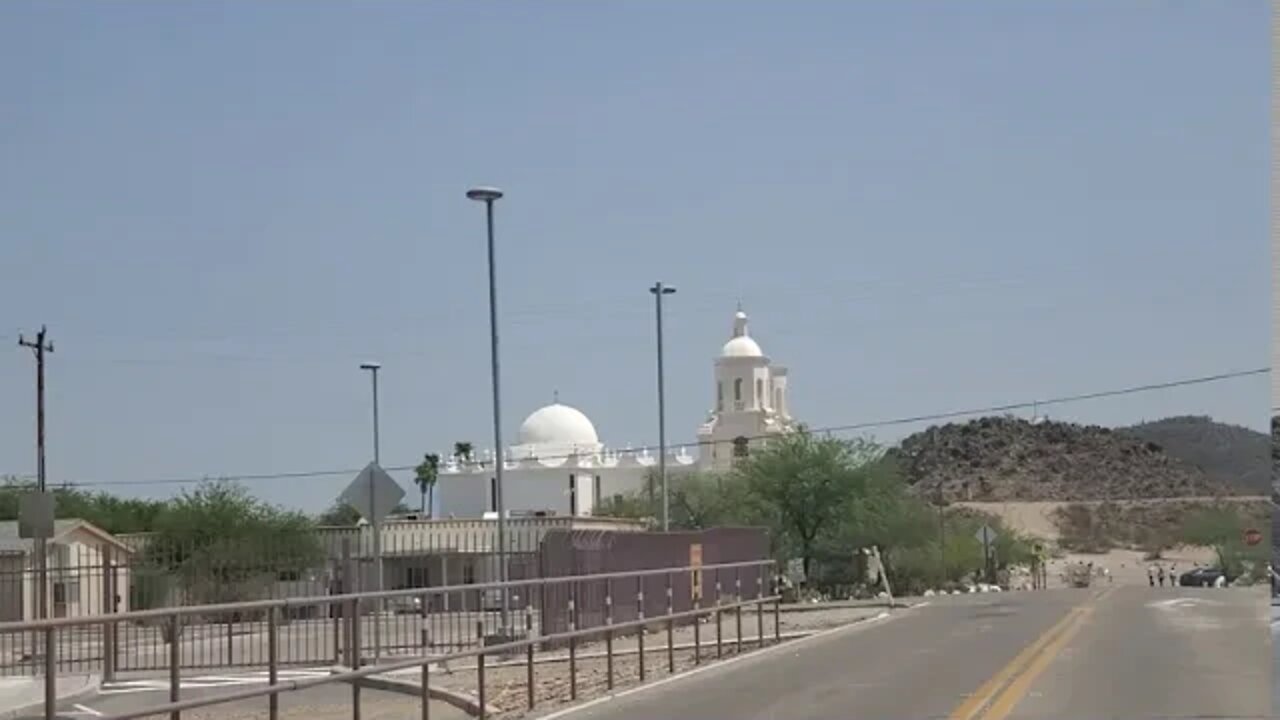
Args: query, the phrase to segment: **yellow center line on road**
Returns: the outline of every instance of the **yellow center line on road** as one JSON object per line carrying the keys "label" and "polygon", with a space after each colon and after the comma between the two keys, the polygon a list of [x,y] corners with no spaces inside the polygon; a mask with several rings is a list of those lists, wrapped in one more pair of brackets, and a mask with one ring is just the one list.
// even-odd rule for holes
{"label": "yellow center line on road", "polygon": [[[1071,610],[984,683],[948,716],[948,720],[976,720],[982,711],[990,706],[993,713],[998,703],[1010,696],[1007,690],[997,701],[997,695],[1004,689],[1018,685],[1017,677],[1036,663],[1039,658],[1048,656],[1045,667],[1062,648],[1055,641],[1065,637],[1069,640],[1079,627],[1085,615],[1091,612],[1091,606],[1110,593],[1111,588],[1106,588]],[[995,720],[989,715],[983,716],[981,720]],[[1046,653],[1052,645],[1053,653]]]}
{"label": "yellow center line on road", "polygon": [[1077,620],[1064,630],[1035,657],[1025,671],[1016,678],[992,703],[982,720],[1004,720],[1027,694],[1032,684],[1049,666],[1084,625],[1084,619],[1092,612],[1092,608],[1085,608],[1083,612],[1077,616]]}

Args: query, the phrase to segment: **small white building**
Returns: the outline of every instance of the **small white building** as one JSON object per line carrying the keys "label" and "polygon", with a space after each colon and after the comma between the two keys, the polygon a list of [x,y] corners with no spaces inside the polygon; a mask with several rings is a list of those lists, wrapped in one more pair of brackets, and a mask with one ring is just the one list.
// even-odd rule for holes
{"label": "small white building", "polygon": [[697,432],[699,451],[698,467],[705,470],[722,471],[730,469],[735,458],[748,456],[751,447],[758,447],[770,436],[789,431],[796,426],[789,412],[786,368],[773,364],[749,333],[747,315],[739,308],[734,317],[732,336],[723,346],[714,366],[715,406]]}
{"label": "small white building", "polygon": [[[129,610],[129,558],[133,551],[118,538],[82,519],[60,519],[55,521],[53,537],[48,540],[47,602],[51,618],[76,617],[113,611],[122,612]],[[19,537],[18,521],[2,521],[0,525],[0,622],[37,619],[39,604],[39,578],[33,540]]]}
{"label": "small white building", "polygon": [[[593,423],[579,410],[557,401],[534,412],[526,418],[519,429],[518,444],[511,446],[504,455],[504,505],[509,516],[574,517],[590,516],[601,499],[647,489],[651,469],[658,467],[657,453],[649,450],[616,450],[608,448],[600,441]],[[496,512],[494,454],[490,451],[477,458],[448,458],[440,469],[435,493],[438,518],[480,518]],[[668,472],[694,466],[695,460],[685,449],[667,453]]]}

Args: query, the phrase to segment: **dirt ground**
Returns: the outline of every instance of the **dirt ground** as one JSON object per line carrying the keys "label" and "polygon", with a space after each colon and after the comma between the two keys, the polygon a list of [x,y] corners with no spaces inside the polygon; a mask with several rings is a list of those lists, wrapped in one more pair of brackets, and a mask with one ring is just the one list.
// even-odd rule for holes
{"label": "dirt ground", "polygon": [[1061,587],[1060,577],[1066,565],[1074,563],[1093,563],[1096,568],[1106,568],[1111,574],[1110,583],[1125,585],[1148,585],[1147,569],[1151,566],[1161,566],[1174,577],[1195,567],[1213,565],[1213,552],[1207,548],[1183,548],[1165,552],[1160,560],[1145,560],[1143,551],[1117,549],[1104,554],[1068,554],[1064,558],[1051,560],[1049,565],[1050,587]]}
{"label": "dirt ground", "polygon": [[[701,649],[696,658],[693,647],[695,631],[692,626],[677,628],[673,632],[675,672],[679,672],[737,654],[737,618],[731,611],[721,617],[719,650],[716,641],[716,622],[712,620],[702,623],[697,630]],[[486,668],[486,702],[500,717],[515,718],[527,714],[527,668],[519,657],[511,664],[491,661]],[[559,661],[535,663],[535,712],[542,712],[574,701],[566,650],[538,654],[540,660],[555,658]],[[868,619],[885,611],[882,606],[781,612],[781,631],[783,635],[814,632]],[[603,641],[582,644],[576,650],[576,699],[585,700],[608,692],[608,662],[602,655],[607,647]],[[640,664],[635,633],[614,640],[613,688],[617,690],[640,684]],[[653,681],[671,674],[667,646],[667,631],[661,627],[645,635],[645,681]],[[434,676],[432,685],[477,697],[477,672],[474,664],[455,666]],[[759,647],[758,622],[763,621],[765,646],[775,644],[774,616],[770,610],[759,618],[754,611],[746,610],[741,616],[744,653]]]}

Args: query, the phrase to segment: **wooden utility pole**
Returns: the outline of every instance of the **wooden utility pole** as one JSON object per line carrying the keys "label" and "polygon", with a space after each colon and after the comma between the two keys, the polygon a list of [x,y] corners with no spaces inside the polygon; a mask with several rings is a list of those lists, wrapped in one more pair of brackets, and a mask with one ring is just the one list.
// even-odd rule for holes
{"label": "wooden utility pole", "polygon": [[[33,342],[20,335],[18,342],[19,346],[32,349],[36,358],[37,374],[37,490],[40,494],[47,493],[45,451],[45,353],[52,353],[54,349],[52,343],[47,340],[47,328],[42,326]],[[47,540],[41,537],[35,539],[35,547],[39,585],[38,590],[38,618],[45,618],[49,616],[48,599],[49,588],[48,577]]]}

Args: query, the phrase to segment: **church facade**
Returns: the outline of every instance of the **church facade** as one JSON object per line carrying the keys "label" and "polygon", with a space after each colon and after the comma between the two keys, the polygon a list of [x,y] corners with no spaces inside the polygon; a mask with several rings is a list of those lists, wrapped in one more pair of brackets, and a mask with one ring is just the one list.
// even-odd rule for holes
{"label": "church facade", "polygon": [[735,315],[731,338],[723,345],[714,365],[715,403],[706,420],[697,430],[699,453],[698,465],[701,470],[726,471],[732,468],[734,463],[767,441],[769,437],[791,430],[795,425],[789,410],[787,379],[787,368],[773,364],[749,333],[747,315],[739,309]]}
{"label": "church facade", "polygon": [[[657,473],[658,457],[656,450],[609,449],[600,439],[593,423],[582,411],[557,401],[530,414],[519,428],[518,441],[504,453],[504,505],[510,517],[592,516],[600,501],[620,495],[651,490],[651,478]],[[724,471],[772,436],[794,427],[787,402],[787,369],[773,364],[748,332],[746,315],[739,309],[734,318],[732,333],[714,362],[715,405],[697,431],[697,458],[683,447],[668,452],[666,464],[669,475],[693,469]],[[496,516],[494,452],[488,450],[472,458],[450,457],[441,464],[434,494],[433,517],[462,519]]]}
{"label": "church facade", "polygon": [[[658,466],[658,453],[648,450],[613,450],[601,443],[591,420],[578,409],[556,402],[532,412],[519,427],[518,444],[511,446],[504,455],[504,506],[511,517],[591,516],[602,499],[649,489],[649,479]],[[494,452],[488,451],[475,458],[449,458],[440,468],[435,494],[436,518],[470,518],[496,516],[496,483],[493,472]],[[694,457],[684,449],[668,453],[667,463],[668,473],[696,465]]]}

